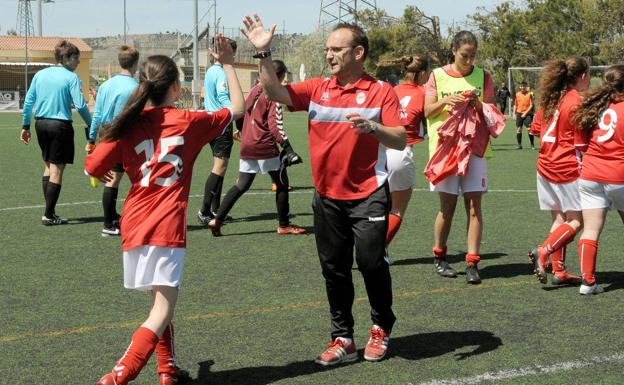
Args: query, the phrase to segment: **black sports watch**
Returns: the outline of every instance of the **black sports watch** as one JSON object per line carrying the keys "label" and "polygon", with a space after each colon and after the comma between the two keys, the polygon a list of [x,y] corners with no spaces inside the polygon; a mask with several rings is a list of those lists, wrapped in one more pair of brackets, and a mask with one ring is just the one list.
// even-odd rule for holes
{"label": "black sports watch", "polygon": [[261,59],[266,58],[271,56],[271,51],[269,50],[265,50],[267,51],[259,51],[251,57],[258,59]]}

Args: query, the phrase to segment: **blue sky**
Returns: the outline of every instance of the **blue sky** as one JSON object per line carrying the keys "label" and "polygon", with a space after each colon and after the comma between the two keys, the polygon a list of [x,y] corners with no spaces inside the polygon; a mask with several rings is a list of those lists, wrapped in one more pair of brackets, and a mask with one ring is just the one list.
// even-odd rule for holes
{"label": "blue sky", "polygon": [[[123,0],[56,0],[43,6],[43,35],[90,37],[123,34]],[[257,12],[266,22],[278,24],[280,31],[285,27],[287,33],[301,32],[306,33],[310,32],[317,26],[321,1],[317,0],[294,0],[278,1],[256,0],[217,0],[217,13],[221,20],[220,25],[226,27],[239,27],[243,16],[247,13]],[[193,0],[126,0],[128,33],[152,33],[178,30],[189,34],[192,30]],[[386,10],[391,16],[400,16],[406,5],[411,4],[418,6],[428,15],[436,15],[440,17],[443,28],[454,23],[462,23],[467,15],[473,13],[479,5],[490,9],[503,1],[497,0],[424,0],[417,1],[377,0],[377,6]],[[18,0],[0,0],[0,34],[6,34],[8,30],[16,28]],[[199,16],[205,14],[212,2],[205,0],[199,0]],[[32,1],[33,17],[36,21],[36,1]]]}

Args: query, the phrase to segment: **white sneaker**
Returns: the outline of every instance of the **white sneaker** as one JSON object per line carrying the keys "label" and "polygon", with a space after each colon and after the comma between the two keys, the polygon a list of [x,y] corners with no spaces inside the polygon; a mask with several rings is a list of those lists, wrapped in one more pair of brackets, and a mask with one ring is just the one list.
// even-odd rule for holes
{"label": "white sneaker", "polygon": [[118,227],[114,226],[110,227],[103,227],[101,234],[103,237],[112,236],[120,236],[120,230]]}
{"label": "white sneaker", "polygon": [[589,285],[584,279],[579,289],[579,293],[582,295],[590,295],[599,294],[604,292],[604,288],[596,283],[592,284],[594,285]]}

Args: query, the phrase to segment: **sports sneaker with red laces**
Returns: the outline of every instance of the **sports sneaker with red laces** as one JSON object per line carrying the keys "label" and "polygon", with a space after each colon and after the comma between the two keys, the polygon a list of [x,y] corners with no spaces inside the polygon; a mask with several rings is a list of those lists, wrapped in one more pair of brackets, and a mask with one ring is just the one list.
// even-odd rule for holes
{"label": "sports sneaker with red laces", "polygon": [[94,385],[122,385],[115,381],[115,377],[113,373],[109,373],[105,375]]}
{"label": "sports sneaker with red laces", "polygon": [[218,220],[214,218],[207,223],[207,227],[211,230],[213,236],[215,237],[219,237],[223,235],[221,231],[221,227],[222,225],[221,221]]}
{"label": "sports sneaker with red laces", "polygon": [[389,338],[389,333],[386,333],[382,328],[377,325],[373,325],[370,332],[370,337],[364,351],[364,359],[368,361],[378,361],[382,360],[385,356],[388,348]]}
{"label": "sports sneaker with red laces", "polygon": [[283,226],[279,226],[277,230],[278,235],[289,235],[287,234],[300,235],[305,234],[306,232],[305,228],[292,224],[289,225],[284,227]]}
{"label": "sports sneaker with red laces", "polygon": [[357,360],[357,353],[354,342],[352,340],[349,342],[338,336],[334,341],[329,344],[327,349],[318,357],[315,360],[316,363],[324,366],[334,365],[345,362],[352,362]]}
{"label": "sports sneaker with red laces", "polygon": [[554,273],[551,281],[553,285],[564,285],[579,284],[582,280],[580,276],[569,273],[567,270],[562,270],[564,271]]}

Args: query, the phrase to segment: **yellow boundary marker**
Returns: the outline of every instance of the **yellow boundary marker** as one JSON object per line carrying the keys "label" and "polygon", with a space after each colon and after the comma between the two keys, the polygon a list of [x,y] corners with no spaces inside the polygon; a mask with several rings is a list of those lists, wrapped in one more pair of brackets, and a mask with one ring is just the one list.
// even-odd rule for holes
{"label": "yellow boundary marker", "polygon": [[[278,306],[227,312],[215,312],[191,314],[182,316],[177,318],[178,321],[191,321],[218,318],[241,317],[262,314],[280,313],[285,311],[320,307],[326,305],[326,301],[312,301],[310,302]],[[53,337],[62,337],[67,335],[80,334],[85,334],[105,330],[135,328],[140,325],[143,321],[137,320],[133,321],[105,324],[94,326],[86,326],[36,333],[30,333],[15,335],[0,336],[0,342],[5,343],[38,338]],[[427,290],[406,291],[394,293],[393,299],[411,298],[423,295],[438,294],[446,294],[470,290],[474,290],[496,288],[518,286],[522,285],[533,284],[533,280],[524,279],[500,284],[482,284],[478,286],[449,287],[445,287]],[[362,296],[355,298],[355,302],[368,301],[367,297]]]}

